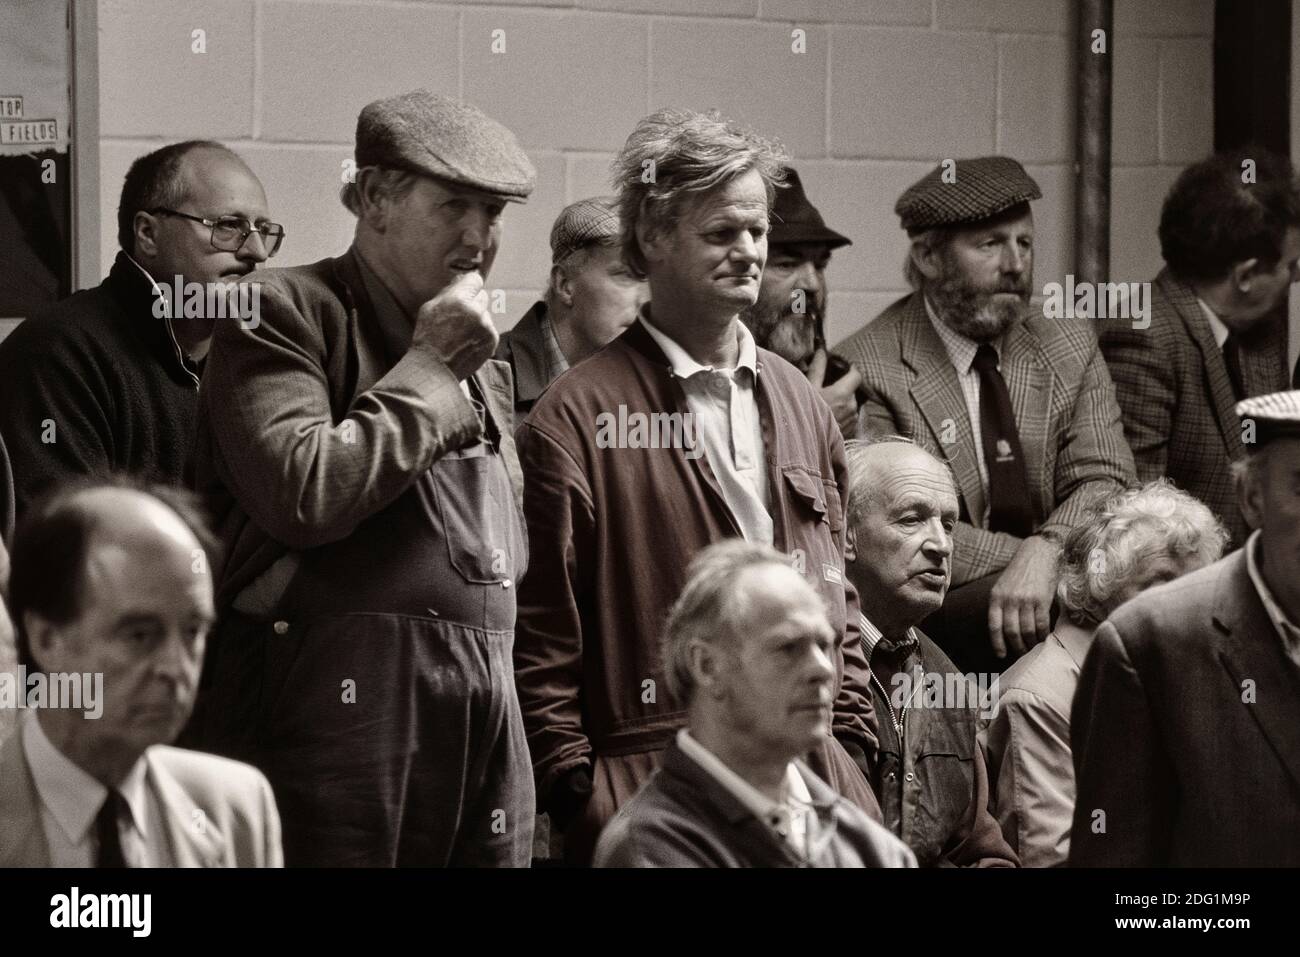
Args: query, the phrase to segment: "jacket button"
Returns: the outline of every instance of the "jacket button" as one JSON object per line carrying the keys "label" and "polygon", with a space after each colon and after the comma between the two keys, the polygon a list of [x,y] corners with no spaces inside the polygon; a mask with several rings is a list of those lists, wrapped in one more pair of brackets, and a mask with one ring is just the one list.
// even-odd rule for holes
{"label": "jacket button", "polygon": [[905,780],[909,782],[913,781],[915,778],[915,774],[912,772],[907,772],[905,776]]}
{"label": "jacket button", "polygon": [[506,578],[501,581],[501,586],[506,589],[512,587],[513,583],[511,579]]}
{"label": "jacket button", "polygon": [[289,629],[289,623],[283,620],[279,620],[273,623],[273,631],[278,635],[283,635],[287,633]]}

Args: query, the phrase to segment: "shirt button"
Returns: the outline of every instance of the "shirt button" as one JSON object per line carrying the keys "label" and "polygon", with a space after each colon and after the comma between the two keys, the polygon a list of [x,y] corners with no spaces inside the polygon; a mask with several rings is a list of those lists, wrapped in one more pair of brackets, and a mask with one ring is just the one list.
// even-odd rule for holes
{"label": "shirt button", "polygon": [[287,633],[289,629],[289,623],[283,620],[279,620],[273,623],[273,631],[278,635],[283,635]]}
{"label": "shirt button", "polygon": [[912,772],[907,772],[905,776],[905,780],[909,782],[913,781],[915,778],[915,774]]}
{"label": "shirt button", "polygon": [[501,586],[506,589],[511,588],[513,583],[511,579],[507,578],[501,581]]}

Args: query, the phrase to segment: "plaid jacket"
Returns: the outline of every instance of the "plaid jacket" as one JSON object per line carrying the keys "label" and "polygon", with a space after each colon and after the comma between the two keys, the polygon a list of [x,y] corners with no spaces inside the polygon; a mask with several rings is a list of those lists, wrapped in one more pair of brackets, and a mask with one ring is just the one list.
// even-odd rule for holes
{"label": "plaid jacket", "polygon": [[[1008,386],[1026,461],[1036,531],[1062,535],[1083,519],[1094,497],[1111,493],[1134,482],[1133,458],[1124,437],[1113,385],[1091,329],[1083,321],[1048,320],[1036,315],[1008,330],[1001,353],[1000,367]],[[983,528],[987,500],[979,472],[968,411],[952,361],[927,316],[922,296],[913,293],[890,306],[880,316],[835,348],[861,372],[870,400],[863,406],[863,428],[870,437],[894,434],[910,437],[947,461],[957,480],[962,516],[954,535],[954,587],[999,571],[1014,557],[1021,539]]]}
{"label": "plaid jacket", "polygon": [[[1223,355],[1192,289],[1165,269],[1153,283],[1150,328],[1134,329],[1129,321],[1106,321],[1101,328],[1100,344],[1114,380],[1126,435],[1133,451],[1140,480],[1146,482],[1164,475],[1208,505],[1230,530],[1233,546],[1241,546],[1248,532],[1232,484],[1228,465],[1245,454],[1239,421],[1233,410],[1236,402]],[[1240,353],[1244,388],[1252,396],[1288,389],[1285,321],[1268,320],[1254,335],[1242,340]]]}

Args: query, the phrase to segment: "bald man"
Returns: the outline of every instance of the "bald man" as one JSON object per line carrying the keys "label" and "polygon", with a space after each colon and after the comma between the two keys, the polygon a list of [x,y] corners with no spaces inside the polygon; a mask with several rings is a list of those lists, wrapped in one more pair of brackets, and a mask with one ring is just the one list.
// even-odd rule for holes
{"label": "bald man", "polygon": [[0,345],[0,433],[11,457],[18,514],[56,485],[74,478],[124,473],[148,480],[183,485],[195,436],[199,382],[216,322],[257,323],[261,299],[248,276],[280,246],[285,230],[271,221],[262,184],[241,158],[217,142],[191,141],[164,147],[137,159],[126,174],[118,206],[118,255],[106,280],[21,323]]}
{"label": "bald man", "polygon": [[947,466],[925,450],[902,438],[869,443],[846,442],[850,486],[846,544],[846,573],[859,592],[862,611],[861,629],[882,740],[873,782],[887,826],[913,850],[920,866],[1018,866],[1018,861],[988,810],[988,780],[982,754],[976,743],[976,722],[981,703],[978,681],[972,684],[916,625],[941,607],[951,580],[954,530],[960,513],[956,487]]}
{"label": "bald man", "polygon": [[268,782],[256,769],[233,761],[165,746],[178,735],[192,709],[206,638],[214,616],[209,535],[190,500],[165,488],[146,491],[121,483],[73,488],[34,506],[20,523],[14,541],[11,595],[21,668],[25,668],[19,729],[0,749],[0,867],[256,867],[281,865],[279,818]]}

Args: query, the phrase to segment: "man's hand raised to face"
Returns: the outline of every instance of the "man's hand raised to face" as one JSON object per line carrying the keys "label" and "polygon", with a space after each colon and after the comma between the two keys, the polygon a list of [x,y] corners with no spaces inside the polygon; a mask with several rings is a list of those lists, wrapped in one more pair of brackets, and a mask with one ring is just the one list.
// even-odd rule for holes
{"label": "man's hand raised to face", "polygon": [[1023,653],[1047,636],[1050,626],[1050,611],[1058,581],[1057,563],[1060,547],[1038,535],[1025,539],[993,588],[989,598],[988,629],[994,653],[1000,658],[1005,657],[1009,648],[1016,656]]}
{"label": "man's hand raised to face", "polygon": [[850,367],[844,376],[828,386],[823,386],[828,360],[828,354],[824,348],[818,348],[811,361],[806,375],[811,384],[818,388],[823,399],[832,410],[842,434],[847,438],[856,438],[859,410],[855,393],[862,381],[861,376],[856,368]]}
{"label": "man's hand raised to face", "polygon": [[483,283],[483,277],[477,272],[468,272],[459,276],[442,290],[437,296],[420,307],[416,317],[412,347],[426,349],[448,366],[459,380],[467,379],[495,352],[499,337],[488,308],[489,299]]}

